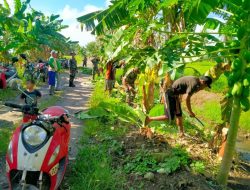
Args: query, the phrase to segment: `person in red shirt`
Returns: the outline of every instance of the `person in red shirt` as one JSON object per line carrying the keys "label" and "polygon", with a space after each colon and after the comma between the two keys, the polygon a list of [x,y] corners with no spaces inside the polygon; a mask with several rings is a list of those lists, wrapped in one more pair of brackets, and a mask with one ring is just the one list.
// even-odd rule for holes
{"label": "person in red shirt", "polygon": [[109,94],[113,93],[112,92],[113,86],[114,88],[115,76],[115,69],[113,63],[113,61],[109,61],[106,66],[105,82],[105,91],[109,91]]}

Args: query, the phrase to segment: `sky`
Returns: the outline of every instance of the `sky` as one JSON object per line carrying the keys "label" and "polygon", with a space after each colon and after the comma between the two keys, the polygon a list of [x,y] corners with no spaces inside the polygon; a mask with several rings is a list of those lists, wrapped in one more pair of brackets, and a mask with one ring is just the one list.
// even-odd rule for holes
{"label": "sky", "polygon": [[[95,37],[88,32],[86,31],[81,31],[80,26],[80,25],[76,20],[76,18],[85,14],[95,11],[99,10],[104,9],[110,4],[110,0],[31,0],[31,7],[35,9],[36,10],[41,11],[47,15],[56,14],[60,14],[61,18],[64,20],[64,24],[68,25],[69,27],[61,32],[64,36],[69,37],[70,37],[72,41],[79,41],[80,45],[85,45],[90,42],[95,40]],[[13,7],[14,1],[15,0],[7,0],[11,7]],[[0,0],[1,4],[4,0]]]}

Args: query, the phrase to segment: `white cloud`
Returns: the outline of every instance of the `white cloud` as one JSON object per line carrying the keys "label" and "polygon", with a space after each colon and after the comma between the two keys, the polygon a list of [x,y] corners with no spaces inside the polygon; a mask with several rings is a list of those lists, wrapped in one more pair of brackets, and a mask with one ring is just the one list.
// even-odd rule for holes
{"label": "white cloud", "polygon": [[105,5],[106,3],[106,7],[108,7],[112,4],[111,1],[112,0],[106,0]]}
{"label": "white cloud", "polygon": [[85,45],[90,42],[95,40],[95,36],[85,30],[83,31],[81,31],[80,26],[80,24],[76,19],[81,16],[98,10],[103,9],[90,4],[85,6],[84,6],[82,10],[75,8],[70,7],[72,6],[66,5],[65,6],[59,13],[62,19],[64,19],[64,23],[69,25],[69,27],[68,28],[63,30],[61,33],[67,37],[69,37],[74,41],[79,41],[80,45]]}

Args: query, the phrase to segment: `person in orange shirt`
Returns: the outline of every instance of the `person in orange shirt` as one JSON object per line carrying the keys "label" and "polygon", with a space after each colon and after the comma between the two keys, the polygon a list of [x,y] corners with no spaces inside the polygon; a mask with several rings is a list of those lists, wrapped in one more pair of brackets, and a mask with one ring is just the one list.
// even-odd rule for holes
{"label": "person in orange shirt", "polygon": [[109,94],[113,93],[112,92],[113,86],[114,88],[115,76],[115,70],[114,66],[113,61],[109,61],[106,66],[105,82],[105,91],[109,91]]}

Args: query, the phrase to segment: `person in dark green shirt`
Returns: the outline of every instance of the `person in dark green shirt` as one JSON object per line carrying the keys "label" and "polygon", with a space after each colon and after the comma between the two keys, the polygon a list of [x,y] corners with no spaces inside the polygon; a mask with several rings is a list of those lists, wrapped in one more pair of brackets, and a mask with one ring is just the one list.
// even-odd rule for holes
{"label": "person in dark green shirt", "polygon": [[70,55],[72,56],[72,57],[69,62],[70,73],[69,86],[70,87],[75,87],[74,80],[76,75],[78,71],[77,70],[77,60],[76,62],[75,55],[77,55],[73,52],[72,51]]}

